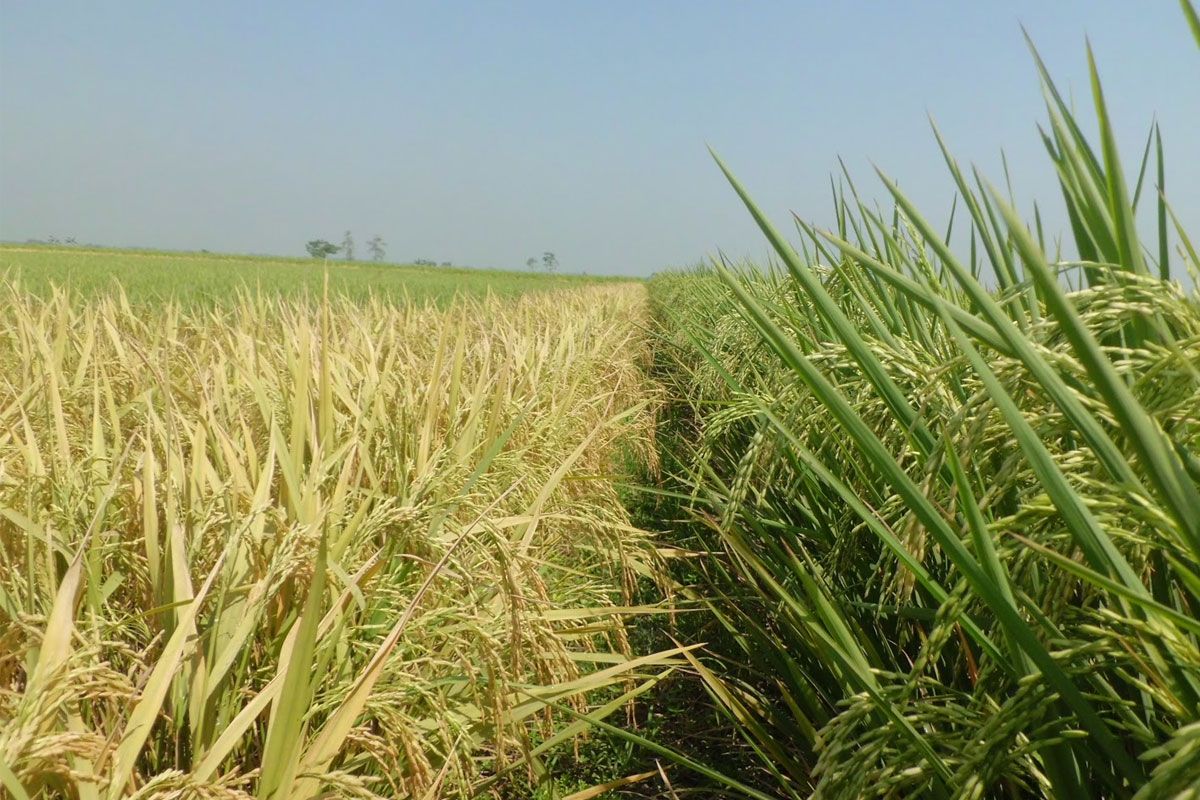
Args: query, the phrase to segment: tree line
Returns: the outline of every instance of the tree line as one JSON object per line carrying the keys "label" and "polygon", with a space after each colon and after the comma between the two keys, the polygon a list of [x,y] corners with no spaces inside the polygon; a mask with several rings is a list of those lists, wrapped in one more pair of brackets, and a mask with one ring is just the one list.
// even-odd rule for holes
{"label": "tree line", "polygon": [[[315,239],[307,242],[305,248],[311,257],[318,259],[332,258],[340,253],[345,261],[355,261],[355,242],[351,231],[347,230],[339,246],[323,239]],[[540,258],[532,257],[526,260],[526,266],[532,270],[540,270],[550,273],[557,272],[559,264],[555,253],[546,250]],[[386,242],[377,234],[366,243],[372,261],[383,262],[386,255]],[[412,262],[418,266],[438,266],[438,261],[420,258]],[[453,266],[450,261],[442,261],[440,266],[446,267]]]}
{"label": "tree line", "polygon": [[[344,235],[340,246],[323,239],[314,239],[306,243],[305,248],[309,255],[318,259],[326,259],[341,253],[346,261],[355,261],[355,242],[351,231],[347,230]],[[383,262],[386,256],[386,243],[380,235],[377,234],[367,242],[366,246],[372,261]]]}

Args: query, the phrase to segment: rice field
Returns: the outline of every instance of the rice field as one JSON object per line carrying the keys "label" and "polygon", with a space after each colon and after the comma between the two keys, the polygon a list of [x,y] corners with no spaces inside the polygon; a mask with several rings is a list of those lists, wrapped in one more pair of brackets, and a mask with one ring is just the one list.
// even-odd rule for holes
{"label": "rice field", "polygon": [[[880,170],[886,214],[845,174],[835,183],[831,229],[804,222],[784,236],[720,157],[715,162],[774,252],[771,264],[712,263],[639,282],[332,262],[0,247],[0,780],[13,798],[679,798],[1173,798],[1200,798],[1200,255],[1164,190],[1169,165],[1155,124],[1137,161],[1122,161],[1091,53],[1093,125],[1062,94],[1034,51],[1049,112],[1042,138],[1070,220],[1068,247],[935,137],[958,195],[956,221],[935,224]],[[1200,45],[1200,16],[1183,0],[1185,16]]]}
{"label": "rice field", "polygon": [[630,521],[612,484],[623,465],[646,458],[654,399],[642,369],[649,354],[636,332],[646,310],[644,285],[627,283],[435,304],[338,297],[292,299],[245,290],[217,305],[136,307],[120,290],[82,298],[59,289],[44,297],[5,283],[0,330],[0,568],[0,756],[5,788],[15,796],[135,797],[471,797],[543,781],[545,754],[587,727],[572,716],[547,711],[547,699],[588,714],[620,711],[622,696],[671,666],[669,656],[634,657],[623,626],[634,584],[650,571],[651,547]]}
{"label": "rice field", "polygon": [[18,283],[22,288],[45,297],[56,288],[87,296],[106,293],[118,288],[134,303],[174,300],[188,305],[220,303],[244,288],[271,297],[321,297],[327,280],[332,295],[361,300],[373,298],[447,305],[458,297],[515,297],[526,292],[574,288],[590,283],[619,281],[623,279],[482,269],[385,264],[375,262],[231,255],[6,244],[0,246],[0,278]]}
{"label": "rice field", "polygon": [[977,171],[971,180],[939,137],[962,215],[953,232],[932,224],[884,172],[878,176],[895,209],[886,217],[861,200],[848,174],[835,190],[834,230],[799,221],[797,244],[781,234],[726,165],[716,160],[778,257],[768,268],[716,261],[710,269],[657,275],[650,287],[661,338],[655,372],[669,398],[658,429],[669,501],[660,511],[678,548],[698,555],[676,573],[678,594],[712,610],[680,640],[708,643],[689,658],[701,688],[741,742],[708,759],[710,783],[760,798],[1000,798],[1017,797],[1194,798],[1200,791],[1200,299],[1196,294],[1197,251],[1166,197],[1143,182],[1167,172],[1157,128],[1132,170],[1119,159],[1095,64],[1091,64],[1098,147],[1043,68],[1050,120],[1044,139],[1073,225],[1075,257],[1065,258],[1045,239],[1040,219],[1027,220]]}

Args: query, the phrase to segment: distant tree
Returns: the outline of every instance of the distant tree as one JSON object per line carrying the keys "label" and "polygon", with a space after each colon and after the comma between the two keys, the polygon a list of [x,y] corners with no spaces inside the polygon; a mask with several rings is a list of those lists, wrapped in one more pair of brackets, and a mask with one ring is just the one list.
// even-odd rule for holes
{"label": "distant tree", "polygon": [[386,253],[386,242],[377,234],[367,242],[367,247],[373,261],[380,262],[384,260]]}
{"label": "distant tree", "polygon": [[444,261],[442,262],[441,262],[440,266],[445,267],[451,267],[453,262],[449,261]]}
{"label": "distant tree", "polygon": [[316,259],[322,259],[327,258],[337,253],[340,248],[325,240],[317,239],[307,242],[305,247],[310,256]]}
{"label": "distant tree", "polygon": [[534,270],[539,267],[539,263],[538,259],[532,257],[526,260],[526,265],[530,270]]}
{"label": "distant tree", "polygon": [[47,239],[47,244],[55,245],[60,243],[58,237],[54,235],[50,235]]}
{"label": "distant tree", "polygon": [[554,253],[549,251],[543,252],[542,261],[543,269],[548,273],[555,273],[558,267],[558,262]]}
{"label": "distant tree", "polygon": [[430,259],[420,258],[413,261],[414,265],[421,266],[430,267],[437,266],[437,262]]}
{"label": "distant tree", "polygon": [[345,260],[350,261],[354,261],[354,251],[355,245],[351,230],[346,230],[341,245],[341,251],[343,252]]}

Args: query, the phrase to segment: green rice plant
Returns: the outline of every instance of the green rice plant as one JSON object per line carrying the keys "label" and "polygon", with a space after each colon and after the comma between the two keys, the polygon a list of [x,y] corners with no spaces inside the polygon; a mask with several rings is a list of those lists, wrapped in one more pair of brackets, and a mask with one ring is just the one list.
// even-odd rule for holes
{"label": "green rice plant", "polygon": [[1039,214],[1030,226],[976,171],[970,182],[938,135],[971,229],[965,258],[885,175],[896,209],[889,221],[862,203],[847,175],[849,193],[835,189],[836,231],[799,222],[799,251],[772,225],[723,162],[717,161],[776,252],[779,264],[764,272],[717,262],[710,272],[662,276],[651,287],[669,359],[666,389],[691,423],[666,444],[688,490],[693,521],[684,541],[699,553],[694,584],[680,588],[710,604],[709,652],[687,654],[713,699],[742,737],[755,767],[737,779],[788,797],[1182,797],[1200,791],[1200,579],[1200,301],[1174,281],[1166,231],[1174,223],[1184,269],[1195,271],[1195,254],[1159,190],[1155,211],[1157,242],[1141,242],[1136,217],[1152,152],[1161,188],[1165,171],[1159,131],[1152,131],[1133,193],[1125,180],[1095,63],[1088,52],[1101,146],[1093,149],[1039,60],[1051,123],[1044,139],[1062,188],[1079,258],[1047,255]]}
{"label": "green rice plant", "polygon": [[364,300],[373,297],[399,302],[434,303],[446,308],[459,296],[482,298],[490,294],[512,297],[528,292],[576,288],[597,283],[630,282],[629,278],[621,278],[542,273],[337,260],[82,247],[0,244],[0,278],[19,281],[26,290],[47,297],[56,287],[86,295],[105,293],[119,285],[134,305],[157,305],[168,299],[187,305],[216,306],[243,289],[262,291],[269,295],[320,297],[327,281],[332,295]]}
{"label": "green rice plant", "polygon": [[245,290],[214,306],[134,303],[119,289],[85,299],[58,288],[45,297],[8,282],[0,289],[0,635],[0,785],[13,797],[142,798],[469,797],[495,795],[550,782],[546,759],[587,733],[586,721],[614,714],[685,662],[679,653],[636,655],[628,644],[625,616],[657,611],[632,602],[635,585],[653,573],[654,550],[629,520],[614,486],[616,455],[647,451],[655,395],[643,375],[645,292],[640,284],[600,285],[512,299],[460,300],[448,307],[337,296],[307,301]]}

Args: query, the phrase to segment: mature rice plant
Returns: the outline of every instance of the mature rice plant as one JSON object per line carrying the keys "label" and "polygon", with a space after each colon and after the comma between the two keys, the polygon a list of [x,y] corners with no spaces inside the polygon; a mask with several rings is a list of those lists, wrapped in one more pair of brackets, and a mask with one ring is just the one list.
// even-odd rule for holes
{"label": "mature rice plant", "polygon": [[[11,283],[0,286],[0,479],[0,786],[13,797],[472,797],[543,780],[543,756],[587,728],[575,715],[595,718],[613,713],[672,669],[670,656],[635,657],[622,626],[634,582],[647,573],[645,537],[631,526],[611,481],[614,459],[648,440],[653,398],[642,373],[646,350],[637,333],[645,303],[642,285],[600,286],[510,300],[460,301],[448,309],[382,301],[310,300],[246,293],[211,308],[131,305],[120,290],[84,300],[58,289],[46,300]],[[566,716],[546,710],[548,700],[574,711]]]}
{"label": "mature rice plant", "polygon": [[[896,206],[889,220],[859,202],[853,183],[836,195],[837,231],[800,224],[800,252],[765,218],[729,170],[720,165],[775,250],[780,264],[766,273],[717,264],[711,273],[662,276],[651,288],[674,356],[665,373],[678,417],[692,420],[666,445],[688,450],[695,535],[702,578],[692,590],[708,598],[714,614],[711,655],[688,657],[760,766],[740,778],[788,797],[1194,797],[1200,786],[1200,301],[1170,277],[1197,267],[1196,253],[1163,196],[1145,181],[1150,164],[1165,181],[1161,141],[1154,128],[1136,183],[1126,182],[1094,63],[1090,64],[1101,146],[1093,150],[1074,114],[1042,68],[1050,121],[1043,138],[1063,187],[1078,259],[1048,255],[1039,217],[1029,226],[977,172],[971,181],[943,147],[970,226],[965,256],[881,173]],[[1136,223],[1139,202],[1154,204],[1157,241],[1142,243]],[[1173,226],[1182,247],[1176,255],[1166,245]]]}

